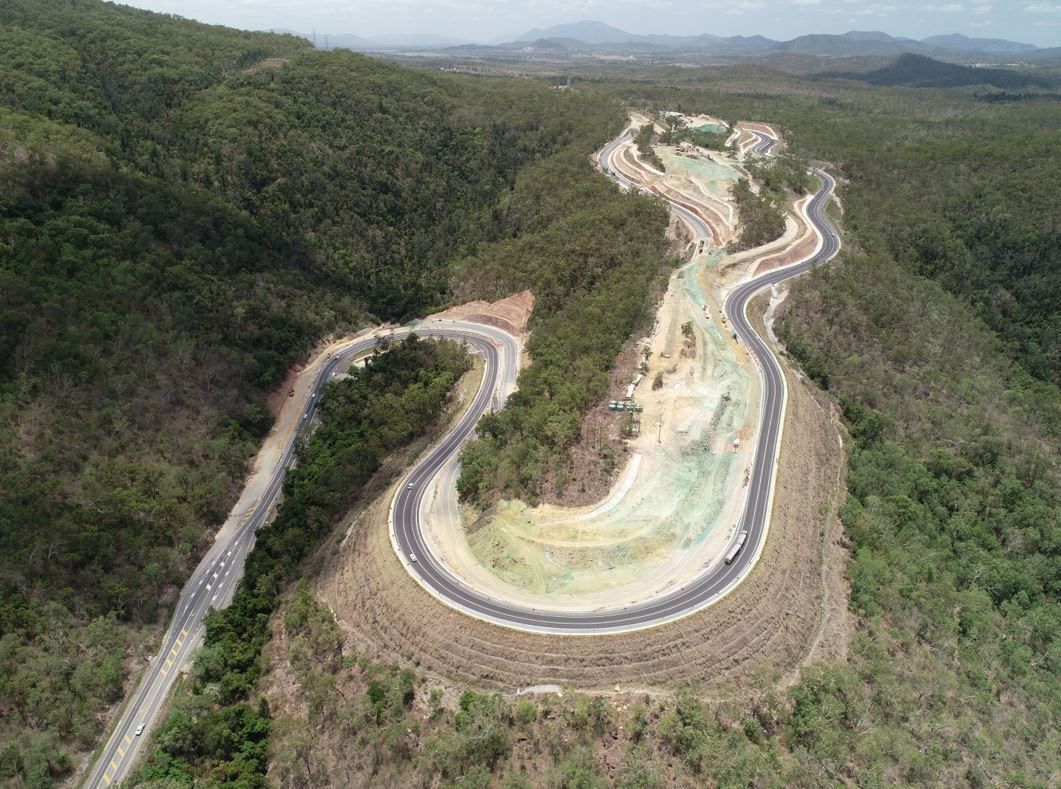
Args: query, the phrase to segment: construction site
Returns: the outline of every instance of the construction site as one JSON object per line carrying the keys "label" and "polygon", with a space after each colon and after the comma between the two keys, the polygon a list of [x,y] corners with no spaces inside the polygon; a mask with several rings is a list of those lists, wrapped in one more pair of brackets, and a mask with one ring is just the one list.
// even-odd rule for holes
{"label": "construction site", "polygon": [[[693,208],[710,229],[710,237],[694,239],[688,230],[676,225],[676,240],[687,242],[688,261],[673,272],[648,335],[634,340],[635,366],[631,379],[618,385],[607,405],[609,417],[598,429],[621,439],[611,488],[599,503],[576,507],[503,501],[485,514],[456,506],[452,492],[458,469],[437,476],[423,506],[424,535],[434,554],[457,577],[497,598],[528,607],[585,610],[633,604],[681,586],[721,561],[742,509],[759,414],[759,384],[753,363],[726,322],[721,306],[729,289],[748,275],[751,266],[731,265],[725,248],[736,237],[738,218],[729,196],[732,183],[744,176],[744,129],[731,130],[734,147],[722,153],[688,146],[656,146],[666,168],[665,174],[640,161],[635,145],[622,146],[612,157],[612,167],[654,191]],[[780,244],[785,249],[801,242],[808,230],[794,221]],[[691,128],[725,129],[722,121],[704,116],[682,119]],[[634,128],[651,121],[636,114],[629,121]]]}

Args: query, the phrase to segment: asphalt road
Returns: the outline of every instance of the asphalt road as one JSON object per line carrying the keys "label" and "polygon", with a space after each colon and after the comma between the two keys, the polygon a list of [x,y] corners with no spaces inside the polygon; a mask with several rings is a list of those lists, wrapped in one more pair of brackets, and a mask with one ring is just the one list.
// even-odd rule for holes
{"label": "asphalt road", "polygon": [[[476,323],[436,322],[396,330],[389,335],[398,338],[410,333],[463,340],[484,356],[486,364],[480,389],[457,425],[410,471],[391,504],[391,537],[405,566],[422,586],[451,606],[499,624],[541,632],[584,634],[617,632],[662,624],[705,607],[738,583],[752,565],[766,532],[784,400],[784,380],[777,362],[765,342],[754,333],[744,314],[748,301],[758,290],[802,273],[834,256],[839,247],[837,237],[823,211],[835,184],[825,172],[815,171],[823,183],[807,212],[823,239],[820,252],[808,261],[764,274],[734,290],[724,308],[739,338],[750,350],[764,374],[762,424],[749,484],[749,499],[738,528],[750,533],[744,549],[730,565],[718,563],[693,582],[665,596],[620,609],[578,613],[555,612],[510,606],[468,587],[438,563],[427,548],[421,532],[420,513],[426,483],[455,456],[483,413],[500,407],[516,381],[519,348],[513,336]],[[90,787],[107,787],[126,778],[172,687],[204,633],[203,619],[210,609],[229,605],[258,528],[267,521],[282,487],[283,478],[295,457],[296,447],[314,419],[321,390],[339,368],[376,347],[376,335],[351,341],[326,362],[314,383],[300,425],[271,474],[268,488],[244,523],[210,549],[185,586],[159,652],[128,702],[84,785]],[[625,137],[607,146],[599,157],[603,169],[630,189],[641,187],[616,173],[610,159]],[[706,225],[694,213],[672,203],[671,208],[700,236],[711,237]],[[754,150],[765,154],[777,142],[762,134]]]}
{"label": "asphalt road", "polygon": [[[815,171],[823,184],[808,206],[808,216],[822,237],[821,251],[806,261],[767,273],[737,288],[726,300],[725,312],[740,341],[746,345],[763,373],[763,396],[760,432],[751,470],[747,503],[734,536],[744,529],[749,533],[745,546],[730,565],[718,561],[701,576],[673,593],[619,609],[588,612],[563,612],[520,607],[495,599],[467,586],[433,558],[423,538],[420,520],[427,483],[450,461],[462,442],[471,435],[484,403],[477,399],[453,432],[414,467],[394,498],[391,509],[391,537],[407,569],[427,590],[450,605],[490,622],[538,632],[572,634],[594,634],[625,631],[652,626],[683,617],[710,604],[740,581],[754,563],[766,534],[786,393],[783,374],[770,348],[753,330],[744,313],[748,302],[759,290],[798,275],[831,258],[839,248],[838,240],[823,210],[836,184],[825,172]],[[630,137],[629,132],[607,146],[598,157],[603,170],[628,188],[642,189],[616,171],[612,159],[617,148]],[[670,208],[701,237],[711,237],[703,221],[691,211],[671,203]],[[766,156],[778,140],[756,131],[759,140],[751,150]],[[494,363],[488,358],[488,375]]]}
{"label": "asphalt road", "polygon": [[[297,446],[310,427],[317,410],[320,393],[336,371],[354,359],[370,352],[377,346],[377,336],[373,335],[352,341],[328,360],[314,382],[304,408],[305,416],[271,473],[267,489],[243,524],[231,534],[217,540],[200,563],[185,586],[177,602],[175,615],[163,639],[162,646],[123,711],[116,726],[83,785],[89,787],[108,787],[127,776],[151,730],[175,681],[204,636],[204,618],[211,608],[223,608],[229,604],[243,570],[244,562],[253,545],[256,530],[268,520],[282,487],[284,477],[295,458]],[[499,330],[477,324],[449,321],[427,323],[386,332],[387,337],[401,338],[413,331],[422,336],[441,336],[466,341],[486,357],[488,373],[478,393],[473,410],[476,420],[483,411],[501,404],[505,394],[514,387],[518,361],[518,344],[512,336]],[[453,437],[452,432],[445,441],[448,447]]]}

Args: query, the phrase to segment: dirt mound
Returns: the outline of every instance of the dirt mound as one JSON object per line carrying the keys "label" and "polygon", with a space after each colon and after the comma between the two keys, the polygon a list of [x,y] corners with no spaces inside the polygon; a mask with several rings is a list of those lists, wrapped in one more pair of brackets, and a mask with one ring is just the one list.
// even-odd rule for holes
{"label": "dirt mound", "polygon": [[424,320],[449,319],[475,322],[501,329],[525,341],[526,329],[536,299],[531,291],[527,290],[491,303],[483,300],[471,301],[429,316]]}

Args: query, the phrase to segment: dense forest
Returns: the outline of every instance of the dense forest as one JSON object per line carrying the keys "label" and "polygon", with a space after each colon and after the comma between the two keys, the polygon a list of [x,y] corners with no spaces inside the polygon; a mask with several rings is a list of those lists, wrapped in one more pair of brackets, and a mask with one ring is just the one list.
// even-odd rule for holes
{"label": "dense forest", "polygon": [[[103,3],[15,0],[0,7],[0,522],[0,773],[43,786],[70,773],[73,754],[92,747],[137,658],[147,654],[181,584],[235,499],[246,464],[272,423],[264,397],[323,335],[380,320],[403,320],[449,302],[454,281],[469,296],[462,272],[484,245],[514,243],[531,232],[551,244],[563,228],[583,233],[582,248],[571,247],[571,272],[603,227],[587,230],[550,197],[541,182],[585,156],[621,124],[622,109],[605,98],[573,97],[529,81],[475,81],[408,70],[346,52],[320,53],[295,37],[240,32]],[[647,237],[666,220],[646,199],[610,197],[609,228]],[[588,349],[601,369],[632,319],[628,309]],[[573,192],[607,183],[582,159]],[[653,277],[660,258],[645,253],[626,270]],[[551,272],[528,265],[523,283],[536,288]],[[530,166],[541,168],[539,179],[519,177]]]}
{"label": "dense forest", "polygon": [[[535,498],[547,473],[561,474],[583,410],[606,394],[607,373],[623,340],[645,319],[646,296],[665,268],[665,213],[656,201],[621,194],[592,168],[587,154],[621,127],[622,103],[779,123],[797,156],[757,172],[767,203],[804,188],[804,159],[832,161],[841,175],[846,250],[837,264],[795,285],[777,329],[795,361],[840,402],[849,436],[848,498],[841,512],[852,554],[850,606],[861,622],[845,664],[808,668],[792,687],[749,701],[707,701],[687,688],[665,709],[650,698],[623,714],[586,695],[531,703],[470,692],[448,707],[409,670],[342,654],[331,614],[301,589],[279,619],[315,727],[337,730],[391,782],[440,780],[478,785],[603,786],[605,752],[624,786],[703,784],[919,783],[1047,786],[1057,777],[1060,631],[1058,458],[1061,454],[1060,124],[1056,100],[1010,101],[992,88],[915,89],[804,79],[754,67],[650,71],[634,82],[603,78],[562,93],[528,80],[472,80],[409,70],[344,52],[319,53],[295,37],[239,32],[91,1],[8,0],[0,9],[0,780],[43,788],[70,777],[78,756],[95,745],[137,659],[149,654],[179,586],[234,499],[247,461],[272,423],[264,397],[321,336],[383,319],[402,320],[451,301],[534,290],[530,366],[506,409],[486,419],[462,458],[461,495],[483,505],[502,495]],[[136,782],[261,785],[268,761],[292,784],[314,783],[299,721],[276,721],[255,694],[269,618],[300,565],[386,454],[425,430],[466,362],[454,349],[409,341],[330,391],[275,523],[263,532],[233,607],[210,617],[207,644]],[[434,711],[411,748],[414,703]],[[359,692],[337,700],[340,679]]]}
{"label": "dense forest", "polygon": [[754,191],[747,179],[741,178],[732,186],[732,196],[738,210],[739,222],[739,238],[730,246],[735,252],[754,248],[775,240],[784,234],[786,224],[785,215],[779,203],[781,199],[768,190]]}

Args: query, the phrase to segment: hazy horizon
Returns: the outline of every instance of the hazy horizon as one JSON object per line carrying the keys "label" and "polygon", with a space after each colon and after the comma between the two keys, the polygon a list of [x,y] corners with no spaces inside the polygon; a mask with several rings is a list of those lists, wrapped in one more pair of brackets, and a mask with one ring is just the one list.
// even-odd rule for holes
{"label": "hazy horizon", "polygon": [[869,0],[734,0],[730,2],[686,0],[651,0],[647,2],[582,0],[573,4],[547,0],[519,0],[501,5],[480,0],[324,0],[312,6],[300,0],[246,0],[238,4],[219,4],[205,0],[133,0],[127,5],[178,15],[205,22],[255,30],[290,29],[306,33],[351,34],[370,39],[414,35],[435,35],[467,42],[485,43],[514,39],[528,30],[593,19],[633,33],[684,35],[762,35],[782,41],[813,33],[844,33],[852,30],[881,31],[894,36],[920,39],[934,35],[958,33],[972,37],[1003,38],[1044,47],[1061,46],[1061,2],[943,2],[926,4]]}

